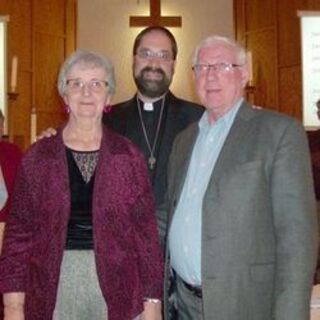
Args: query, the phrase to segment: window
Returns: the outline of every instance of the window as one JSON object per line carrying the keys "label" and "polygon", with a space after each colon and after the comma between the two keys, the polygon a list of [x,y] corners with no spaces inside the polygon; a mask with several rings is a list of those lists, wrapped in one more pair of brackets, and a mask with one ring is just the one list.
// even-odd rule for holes
{"label": "window", "polygon": [[317,113],[317,101],[320,100],[320,88],[319,84],[320,70],[320,12],[314,11],[299,11],[298,14],[301,19],[301,28],[302,50],[302,66],[303,88],[303,122],[305,126],[309,130],[313,128],[319,127],[319,121]]}

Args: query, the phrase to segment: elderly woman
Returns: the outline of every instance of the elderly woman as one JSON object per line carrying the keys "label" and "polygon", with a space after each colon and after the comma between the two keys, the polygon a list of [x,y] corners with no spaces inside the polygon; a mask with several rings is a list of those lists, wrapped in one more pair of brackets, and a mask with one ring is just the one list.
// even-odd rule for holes
{"label": "elderly woman", "polygon": [[0,292],[4,293],[5,319],[46,320],[52,319],[63,320],[103,320],[160,319],[163,276],[163,267],[158,239],[152,194],[144,159],[136,147],[127,140],[103,126],[101,121],[104,108],[109,104],[115,88],[113,68],[110,62],[102,56],[87,51],[77,51],[67,59],[61,69],[58,81],[58,88],[69,113],[69,119],[56,136],[42,140],[33,145],[24,157],[17,177],[13,198],[12,210],[8,219],[4,242],[3,255],[0,261]]}

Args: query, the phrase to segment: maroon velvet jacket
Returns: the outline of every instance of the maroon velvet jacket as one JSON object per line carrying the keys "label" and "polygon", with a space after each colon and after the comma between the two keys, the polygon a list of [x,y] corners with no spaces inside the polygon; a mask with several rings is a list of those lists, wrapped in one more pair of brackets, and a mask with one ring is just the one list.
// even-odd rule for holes
{"label": "maroon velvet jacket", "polygon": [[[96,170],[92,209],[93,213],[94,245],[98,276],[101,288],[108,305],[109,320],[123,320],[132,319],[143,311],[143,297],[162,298],[163,267],[156,226],[153,197],[144,158],[132,143],[110,130],[105,128]],[[3,253],[0,262],[0,292],[26,291],[25,320],[51,320],[55,304],[60,267],[65,246],[67,226],[70,209],[70,196],[67,163],[61,132],[57,136],[42,140],[33,145],[22,160],[22,164],[18,173],[13,197],[12,210],[8,218]]]}
{"label": "maroon velvet jacket", "polygon": [[15,145],[4,141],[0,141],[0,163],[2,170],[7,189],[9,196],[8,200],[2,210],[0,210],[0,222],[5,222],[9,211],[11,197],[10,196],[13,188],[16,172],[19,165],[22,157],[22,153],[19,148]]}

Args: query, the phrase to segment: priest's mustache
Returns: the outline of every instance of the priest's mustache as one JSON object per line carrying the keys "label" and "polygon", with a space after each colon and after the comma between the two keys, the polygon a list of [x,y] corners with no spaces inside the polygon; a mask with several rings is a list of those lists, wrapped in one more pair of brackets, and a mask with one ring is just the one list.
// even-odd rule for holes
{"label": "priest's mustache", "polygon": [[144,74],[146,72],[152,72],[160,74],[164,77],[165,77],[165,72],[160,68],[155,68],[148,66],[147,66],[141,70],[141,73]]}

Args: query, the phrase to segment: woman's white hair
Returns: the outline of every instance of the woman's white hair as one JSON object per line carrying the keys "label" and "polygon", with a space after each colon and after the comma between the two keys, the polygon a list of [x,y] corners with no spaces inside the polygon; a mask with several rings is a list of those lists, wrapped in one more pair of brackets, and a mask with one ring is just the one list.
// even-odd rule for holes
{"label": "woman's white hair", "polygon": [[78,64],[82,64],[89,67],[96,68],[100,68],[105,70],[107,78],[106,80],[108,83],[108,94],[114,94],[116,85],[114,72],[114,68],[112,62],[106,57],[100,54],[93,52],[85,50],[77,50],[68,57],[63,64],[60,69],[57,84],[58,92],[62,97],[65,93],[66,87],[67,77],[72,67]]}

